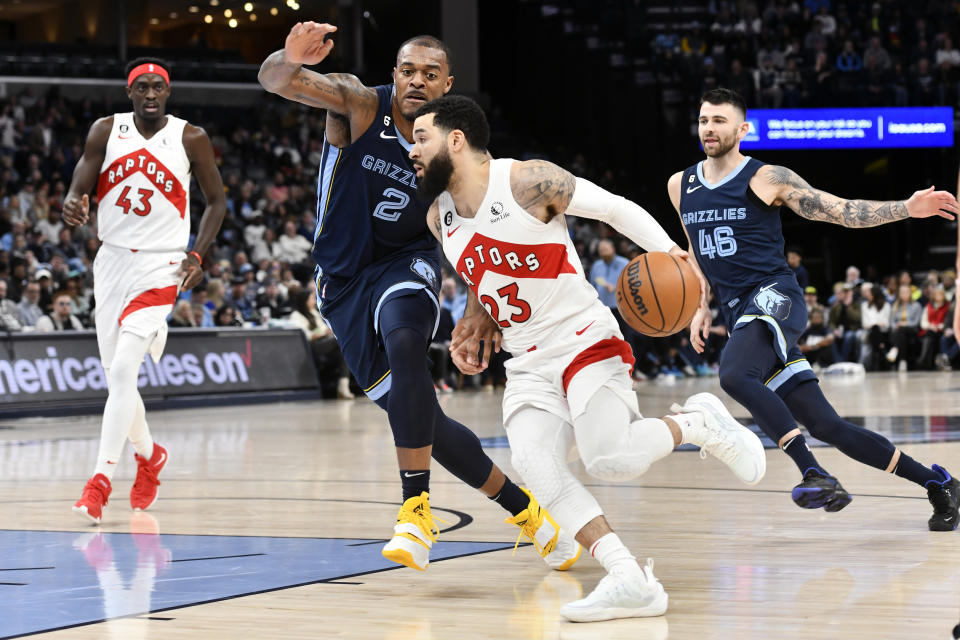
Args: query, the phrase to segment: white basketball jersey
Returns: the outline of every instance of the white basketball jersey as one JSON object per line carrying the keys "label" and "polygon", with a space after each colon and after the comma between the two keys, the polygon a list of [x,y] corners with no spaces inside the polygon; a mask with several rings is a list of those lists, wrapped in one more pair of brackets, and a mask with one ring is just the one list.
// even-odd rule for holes
{"label": "white basketball jersey", "polygon": [[545,346],[551,339],[566,340],[582,333],[582,324],[613,319],[586,278],[562,214],[544,224],[521,208],[514,199],[510,184],[510,170],[514,159],[491,160],[488,190],[475,218],[469,219],[459,217],[449,192],[445,192],[438,198],[443,249],[447,258],[502,329],[503,348],[516,355]]}
{"label": "white basketball jersey", "polygon": [[98,233],[101,241],[121,248],[156,251],[185,250],[188,245],[190,229],[189,194],[190,176],[190,163],[183,144],[183,131],[187,121],[168,115],[165,126],[147,140],[137,130],[131,112],[115,114],[97,186],[98,203],[97,216]]}

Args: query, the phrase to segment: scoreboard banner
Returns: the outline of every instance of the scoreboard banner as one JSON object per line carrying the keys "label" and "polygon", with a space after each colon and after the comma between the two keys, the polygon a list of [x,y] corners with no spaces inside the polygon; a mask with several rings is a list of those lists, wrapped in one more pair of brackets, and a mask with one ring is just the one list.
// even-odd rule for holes
{"label": "scoreboard banner", "polygon": [[765,109],[748,109],[747,118],[750,130],[741,143],[742,150],[765,149],[802,149],[952,147],[954,143],[954,116],[952,107],[903,107],[899,108]]}
{"label": "scoreboard banner", "polygon": [[[139,389],[145,400],[187,396],[213,396],[317,389],[317,384],[312,355],[301,330],[263,330],[231,329],[215,330],[171,329],[163,354],[157,364],[148,355],[140,368]],[[94,331],[65,331],[45,333],[16,333],[0,334],[0,414],[6,408],[44,406],[62,408],[77,404],[102,403],[106,398],[106,379],[101,363]]]}

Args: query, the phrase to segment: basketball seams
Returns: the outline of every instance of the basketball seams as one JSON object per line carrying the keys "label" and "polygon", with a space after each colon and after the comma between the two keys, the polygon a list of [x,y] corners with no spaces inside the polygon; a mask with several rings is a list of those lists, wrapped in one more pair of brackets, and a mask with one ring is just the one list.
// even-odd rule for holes
{"label": "basketball seams", "polygon": [[[666,323],[665,318],[656,289],[656,284],[653,280],[650,272],[649,259],[648,261],[649,252],[643,255],[644,261],[648,276],[648,282],[658,308],[658,311],[661,316],[662,326],[656,331],[665,332],[665,327]],[[647,325],[652,327],[652,325]]]}
{"label": "basketball seams", "polygon": [[[645,321],[630,304],[622,305],[627,308],[637,320],[654,331],[662,331],[657,329],[652,325]],[[626,297],[622,290],[624,286],[618,286],[617,292],[618,294],[618,298],[626,298]],[[627,278],[620,278],[619,283],[626,283]],[[623,311],[618,299],[618,308],[622,315]],[[650,334],[650,337],[658,337],[658,336]]]}
{"label": "basketball seams", "polygon": [[676,319],[669,331],[670,335],[674,333],[678,323],[684,317],[684,313],[686,293],[686,280],[684,277],[683,271],[677,259],[671,254],[667,253],[676,267],[677,267],[680,278],[681,290],[682,294],[681,301],[681,306]]}

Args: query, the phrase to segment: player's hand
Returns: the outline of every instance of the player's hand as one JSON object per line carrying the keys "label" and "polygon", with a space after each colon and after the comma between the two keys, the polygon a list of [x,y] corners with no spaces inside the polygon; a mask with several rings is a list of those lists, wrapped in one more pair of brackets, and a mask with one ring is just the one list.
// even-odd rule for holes
{"label": "player's hand", "polygon": [[690,324],[690,341],[694,349],[698,354],[704,352],[706,339],[709,337],[711,330],[712,316],[708,307],[700,306],[696,311]]}
{"label": "player's hand", "polygon": [[62,217],[65,223],[71,226],[77,226],[86,223],[89,219],[89,196],[85,193],[80,199],[73,196],[66,198],[63,205],[63,213]]}
{"label": "player's hand", "polygon": [[707,287],[705,279],[697,266],[691,259],[689,253],[675,244],[669,251],[668,253],[678,259],[686,260],[691,266],[692,271],[696,274],[699,282],[700,294],[700,304],[702,307],[707,305],[706,296]]}
{"label": "player's hand", "polygon": [[909,216],[913,218],[925,218],[937,216],[950,220],[954,220],[956,215],[960,213],[960,207],[955,196],[951,193],[946,191],[934,191],[934,185],[926,189],[916,191],[906,202],[906,206]]}
{"label": "player's hand", "polygon": [[178,272],[178,276],[181,280],[180,291],[187,291],[199,284],[203,277],[203,271],[201,266],[193,255],[189,255],[182,261]]}
{"label": "player's hand", "polygon": [[[502,336],[499,326],[485,310],[462,317],[453,330],[449,350],[454,363],[464,375],[473,375],[487,369],[492,352],[500,352]],[[481,347],[481,341],[483,350],[482,356],[478,358]]]}
{"label": "player's hand", "polygon": [[321,24],[311,21],[306,22],[299,22],[292,28],[285,41],[284,54],[287,62],[298,64],[313,65],[317,64],[327,57],[334,45],[333,39],[325,40],[326,35],[336,31],[337,27],[325,23]]}

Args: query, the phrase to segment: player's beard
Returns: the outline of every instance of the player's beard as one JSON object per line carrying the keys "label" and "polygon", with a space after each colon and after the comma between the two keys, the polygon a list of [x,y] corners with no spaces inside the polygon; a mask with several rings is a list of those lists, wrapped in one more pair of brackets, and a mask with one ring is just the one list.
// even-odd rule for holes
{"label": "player's beard", "polygon": [[708,157],[721,157],[732,150],[736,144],[736,136],[734,135],[727,139],[718,137],[718,142],[716,147],[712,152],[708,152],[702,140],[701,141],[704,151]]}
{"label": "player's beard", "polygon": [[453,173],[453,164],[446,145],[428,165],[424,165],[423,174],[417,184],[417,197],[426,202],[433,202],[448,186]]}

